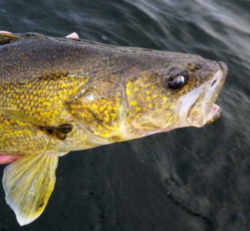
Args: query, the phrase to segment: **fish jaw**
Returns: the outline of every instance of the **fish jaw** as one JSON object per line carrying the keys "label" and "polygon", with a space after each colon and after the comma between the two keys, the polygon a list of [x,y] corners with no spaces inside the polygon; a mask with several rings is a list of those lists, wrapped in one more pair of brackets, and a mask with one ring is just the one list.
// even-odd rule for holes
{"label": "fish jaw", "polygon": [[205,125],[205,124],[213,122],[220,117],[222,111],[219,105],[215,104],[215,102],[222,88],[226,78],[227,72],[227,67],[223,62],[219,62],[220,69],[216,72],[209,82],[205,83],[193,92],[191,92],[183,98],[180,107],[183,106],[182,110],[180,114],[181,122],[185,126],[179,126],[182,127],[188,126],[201,127]]}

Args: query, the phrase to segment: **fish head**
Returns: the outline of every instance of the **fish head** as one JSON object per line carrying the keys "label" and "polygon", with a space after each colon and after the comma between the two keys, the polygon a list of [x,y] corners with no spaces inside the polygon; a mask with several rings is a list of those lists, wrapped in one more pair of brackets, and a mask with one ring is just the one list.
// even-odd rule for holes
{"label": "fish head", "polygon": [[[68,104],[68,108],[74,119],[76,119],[80,129],[85,128],[91,135],[91,142],[97,138],[102,140],[94,141],[97,145],[129,140],[157,133],[169,131],[178,128],[191,126],[200,127],[218,118],[220,114],[220,108],[214,103],[216,100],[225,80],[227,72],[227,68],[225,64],[221,62],[210,61],[199,56],[179,53],[172,53],[164,52],[163,57],[157,56],[158,61],[142,60],[142,65],[135,64],[121,73],[117,74],[112,74],[105,77],[105,73],[89,82],[86,88],[81,90],[81,94]],[[80,138],[75,138],[71,140],[76,140]],[[153,55],[148,56],[152,59]]]}
{"label": "fish head", "polygon": [[187,59],[182,59],[177,62],[171,62],[168,66],[142,72],[128,80],[126,84],[126,95],[127,103],[126,124],[128,137],[139,137],[161,132],[169,131],[176,128],[193,126],[194,127],[201,127],[208,123],[213,121],[219,117],[221,112],[220,108],[215,102],[224,83],[227,73],[227,66],[222,62],[218,62],[207,60],[195,55],[189,55]]}

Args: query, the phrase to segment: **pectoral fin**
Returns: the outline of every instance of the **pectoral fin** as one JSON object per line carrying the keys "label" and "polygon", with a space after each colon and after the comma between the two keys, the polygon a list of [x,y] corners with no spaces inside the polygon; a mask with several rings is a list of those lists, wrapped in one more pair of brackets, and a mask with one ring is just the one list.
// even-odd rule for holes
{"label": "pectoral fin", "polygon": [[58,156],[52,155],[41,154],[39,155],[30,156],[25,156],[17,160],[5,168],[2,182],[5,193],[6,201],[13,210],[20,225],[25,225],[30,223],[40,216],[47,204],[51,194],[54,188],[55,181],[56,179],[55,175],[55,171],[57,167],[58,160]]}

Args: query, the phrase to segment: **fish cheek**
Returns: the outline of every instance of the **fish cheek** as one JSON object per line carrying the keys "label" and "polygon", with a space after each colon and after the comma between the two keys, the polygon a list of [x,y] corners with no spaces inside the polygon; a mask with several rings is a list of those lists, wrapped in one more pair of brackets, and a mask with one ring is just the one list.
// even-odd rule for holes
{"label": "fish cheek", "polygon": [[144,72],[136,79],[130,79],[126,84],[126,93],[128,105],[127,116],[127,125],[130,129],[139,134],[142,134],[146,132],[154,132],[155,130],[164,129],[176,119],[172,109],[175,107],[175,92],[168,89],[164,83],[161,75],[158,75],[153,72]]}

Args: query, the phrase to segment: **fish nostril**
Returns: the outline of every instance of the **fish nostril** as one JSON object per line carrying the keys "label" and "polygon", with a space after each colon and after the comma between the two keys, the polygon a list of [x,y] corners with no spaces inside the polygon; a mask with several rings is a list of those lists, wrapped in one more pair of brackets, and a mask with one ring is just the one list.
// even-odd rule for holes
{"label": "fish nostril", "polygon": [[211,87],[215,86],[214,85],[217,81],[218,80],[213,80],[212,84],[211,82]]}

